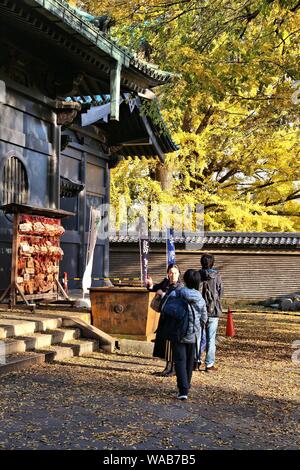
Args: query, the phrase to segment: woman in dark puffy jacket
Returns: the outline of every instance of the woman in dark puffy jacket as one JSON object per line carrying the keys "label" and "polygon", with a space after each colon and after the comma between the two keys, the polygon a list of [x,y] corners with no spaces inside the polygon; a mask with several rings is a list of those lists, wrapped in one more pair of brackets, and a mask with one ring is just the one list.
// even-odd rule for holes
{"label": "woman in dark puffy jacket", "polygon": [[[179,267],[175,264],[170,264],[167,269],[167,277],[163,279],[163,281],[157,284],[153,285],[152,279],[148,277],[147,287],[150,291],[155,292],[160,295],[162,300],[172,292],[181,288],[183,284],[180,279],[180,272]],[[158,375],[166,376],[170,376],[175,375],[174,364],[172,358],[172,350],[170,341],[163,339],[160,334],[161,318],[160,317],[156,334],[155,342],[153,352],[153,356],[161,358],[166,360],[166,364],[165,369]]]}

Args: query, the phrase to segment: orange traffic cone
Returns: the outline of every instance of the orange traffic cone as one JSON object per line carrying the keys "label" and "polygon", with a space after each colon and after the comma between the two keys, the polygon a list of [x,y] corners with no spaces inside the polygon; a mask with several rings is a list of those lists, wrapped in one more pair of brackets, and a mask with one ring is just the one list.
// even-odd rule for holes
{"label": "orange traffic cone", "polygon": [[235,336],[235,331],[233,321],[232,312],[230,308],[228,308],[227,324],[226,329],[226,336],[232,337]]}

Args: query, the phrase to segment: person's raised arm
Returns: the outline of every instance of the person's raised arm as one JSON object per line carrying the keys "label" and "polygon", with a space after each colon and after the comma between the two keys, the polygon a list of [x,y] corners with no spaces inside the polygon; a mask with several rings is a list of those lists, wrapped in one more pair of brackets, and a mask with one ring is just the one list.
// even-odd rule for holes
{"label": "person's raised arm", "polygon": [[153,284],[152,278],[150,277],[146,280],[148,281],[148,279],[150,280],[149,285],[147,281],[146,285],[147,289],[153,292],[157,292],[161,295],[162,294],[158,292],[160,290],[164,292],[166,289],[166,283],[167,279],[165,278],[164,280],[157,284]]}
{"label": "person's raised arm", "polygon": [[151,276],[149,276],[148,278],[147,276],[146,283],[146,288],[149,290],[153,290],[153,285],[154,287],[153,281]]}

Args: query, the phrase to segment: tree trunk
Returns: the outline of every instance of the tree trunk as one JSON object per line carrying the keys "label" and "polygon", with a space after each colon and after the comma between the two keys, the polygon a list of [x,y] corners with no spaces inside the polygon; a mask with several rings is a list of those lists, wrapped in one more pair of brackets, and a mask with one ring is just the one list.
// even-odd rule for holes
{"label": "tree trunk", "polygon": [[189,100],[188,103],[184,113],[182,125],[182,130],[185,132],[191,132],[192,128],[192,120],[191,105]]}
{"label": "tree trunk", "polygon": [[209,106],[203,118],[196,131],[196,134],[199,135],[204,131],[209,124],[210,122],[211,117],[212,117],[216,110],[215,109],[213,106]]}
{"label": "tree trunk", "polygon": [[172,167],[168,166],[165,163],[164,165],[159,162],[156,167],[155,176],[156,181],[159,181],[161,185],[162,190],[168,190],[168,191],[172,190],[173,184],[173,182]]}

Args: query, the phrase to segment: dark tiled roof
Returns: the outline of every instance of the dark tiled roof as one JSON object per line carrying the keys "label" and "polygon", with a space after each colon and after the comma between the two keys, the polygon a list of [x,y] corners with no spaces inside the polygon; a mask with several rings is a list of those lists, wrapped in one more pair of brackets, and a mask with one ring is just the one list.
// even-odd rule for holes
{"label": "dark tiled roof", "polygon": [[73,74],[78,71],[76,87],[83,94],[94,94],[109,91],[110,75],[112,64],[121,66],[121,85],[122,89],[144,93],[148,89],[167,83],[174,78],[174,74],[160,70],[156,65],[140,60],[134,52],[127,48],[120,45],[72,8],[63,0],[0,0],[1,31],[4,25],[4,37],[6,30],[15,34],[20,38],[24,37],[24,46],[32,52],[33,44],[38,44],[36,58],[41,61],[48,60],[51,55],[57,57],[58,61],[57,67],[62,62],[66,64],[66,68],[64,72],[68,72],[68,67]]}
{"label": "dark tiled roof", "polygon": [[61,176],[60,177],[60,196],[63,197],[75,197],[80,192],[84,189],[84,185],[79,182],[77,182],[73,181],[68,178]]}
{"label": "dark tiled roof", "polygon": [[[203,247],[213,246],[216,247],[232,247],[236,246],[241,247],[249,247],[253,248],[258,247],[275,247],[285,247],[300,248],[300,232],[205,232],[203,236],[197,236],[175,237],[175,243],[194,243],[203,244]],[[127,243],[139,242],[137,237],[123,236],[115,236],[110,238],[110,242]],[[153,237],[149,240],[154,243],[165,243],[165,237]]]}
{"label": "dark tiled roof", "polygon": [[[117,153],[123,157],[154,157],[158,156],[163,163],[165,154],[180,149],[173,140],[160,112],[159,106],[156,101],[151,103],[156,106],[157,114],[157,119],[154,121],[151,117],[146,115],[142,107],[143,102],[147,101],[135,95],[124,93],[120,95],[122,100],[120,104],[120,120],[111,122],[107,117],[110,113],[110,95],[81,96],[71,97],[67,97],[66,100],[81,104],[83,108],[87,108],[88,113],[90,108],[97,107],[101,117],[94,122],[110,135],[109,146],[121,146]],[[131,100],[132,106],[130,105]]]}
{"label": "dark tiled roof", "polygon": [[97,46],[101,50],[107,53],[111,52],[112,57],[115,54],[126,56],[126,57],[131,68],[153,79],[157,84],[169,82],[174,76],[172,73],[160,70],[158,66],[149,63],[138,58],[137,54],[128,48],[120,45],[114,40],[108,37],[89,21],[81,15],[64,0],[51,0],[47,2],[43,0],[33,0],[32,3],[35,3],[44,8],[49,13],[59,17],[66,25],[70,26],[87,40]]}
{"label": "dark tiled roof", "polygon": [[[170,134],[165,124],[157,106],[157,121],[152,120],[150,116],[145,115],[142,109],[142,102],[138,96],[135,100],[136,105],[132,111],[127,103],[123,102],[120,107],[120,118],[119,122],[111,121],[102,124],[102,128],[108,131],[111,140],[110,145],[121,145],[121,149],[117,152],[124,157],[153,157],[158,156],[163,163],[164,159],[164,153],[175,152],[179,148],[172,139]],[[139,137],[137,141],[134,140]]]}

